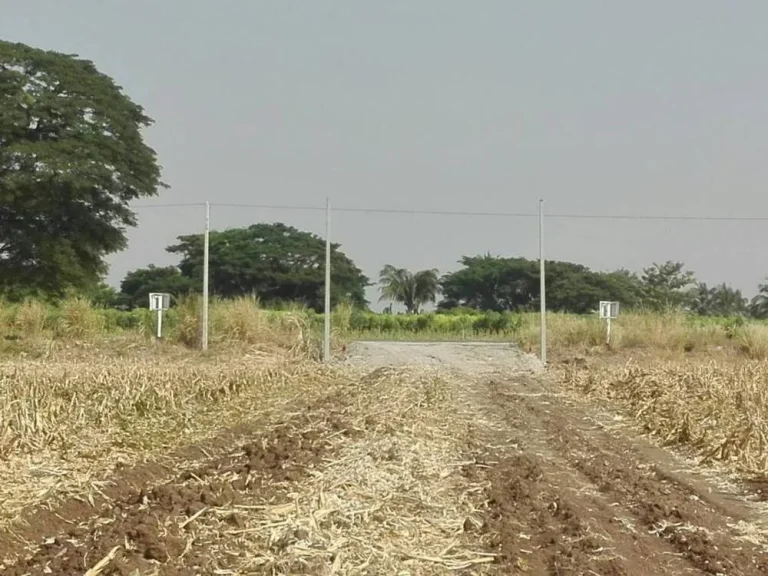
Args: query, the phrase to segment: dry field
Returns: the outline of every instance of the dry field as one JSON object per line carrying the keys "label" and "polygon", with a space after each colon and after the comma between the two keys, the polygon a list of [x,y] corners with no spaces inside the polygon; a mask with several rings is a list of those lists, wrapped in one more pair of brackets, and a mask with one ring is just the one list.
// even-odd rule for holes
{"label": "dry field", "polygon": [[720,364],[630,364],[602,359],[557,363],[544,375],[535,359],[506,344],[357,342],[331,367],[310,362],[296,343],[264,350],[219,348],[206,357],[174,347],[58,349],[39,359],[5,359],[0,369],[0,573],[15,576],[45,574],[91,576],[298,574],[534,574],[709,574],[752,575],[768,573],[768,535],[760,489],[765,468],[765,381],[768,371],[761,363],[732,359]]}

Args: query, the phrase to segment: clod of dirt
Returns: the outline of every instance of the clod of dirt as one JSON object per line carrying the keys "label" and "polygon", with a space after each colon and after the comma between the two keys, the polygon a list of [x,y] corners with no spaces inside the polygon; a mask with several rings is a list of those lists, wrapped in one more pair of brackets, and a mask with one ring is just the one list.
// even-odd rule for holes
{"label": "clod of dirt", "polygon": [[305,529],[296,529],[293,534],[294,538],[298,541],[305,541],[309,540],[310,536],[309,532]]}
{"label": "clod of dirt", "polygon": [[245,523],[242,517],[239,514],[233,513],[225,517],[225,522],[231,526],[239,529],[243,527]]}

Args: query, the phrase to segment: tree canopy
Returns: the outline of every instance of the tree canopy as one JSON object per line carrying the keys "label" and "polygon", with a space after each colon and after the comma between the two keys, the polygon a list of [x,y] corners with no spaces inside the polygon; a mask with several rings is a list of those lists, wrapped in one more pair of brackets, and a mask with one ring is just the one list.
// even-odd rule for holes
{"label": "tree canopy", "polygon": [[425,304],[434,302],[440,289],[437,269],[431,269],[423,270],[413,273],[404,268],[398,268],[388,264],[381,270],[379,280],[381,296],[380,301],[384,300],[401,303],[405,306],[406,312],[418,314]]}
{"label": "tree canopy", "polygon": [[597,309],[600,300],[612,300],[621,302],[622,306],[631,308],[639,305],[642,301],[642,285],[637,276],[623,270],[611,272],[599,272],[591,270],[587,266],[555,261],[547,264],[546,274],[547,282],[547,308],[553,310],[580,313],[586,313]]}
{"label": "tree canopy", "polygon": [[742,296],[741,292],[723,283],[713,287],[708,287],[706,283],[700,282],[691,290],[690,297],[691,303],[690,308],[692,312],[705,316],[732,316],[749,314],[748,300]]}
{"label": "tree canopy", "polygon": [[463,267],[454,272],[444,275],[441,280],[441,287],[444,298],[440,304],[440,308],[450,308],[459,306],[498,311],[527,309],[539,296],[537,263],[521,258],[499,258],[485,255],[483,256],[463,256],[460,261]]}
{"label": "tree canopy", "polygon": [[758,285],[758,292],[749,303],[748,309],[750,314],[754,317],[762,319],[768,319],[768,283],[762,283]]}
{"label": "tree canopy", "polygon": [[[210,232],[209,279],[211,293],[223,297],[230,297],[255,294],[266,304],[299,303],[317,310],[323,309],[325,273],[325,240],[318,236],[280,223],[270,224],[255,224],[245,228],[238,228]],[[178,236],[178,243],[168,247],[166,251],[182,256],[178,267],[162,268],[152,267],[131,272],[123,282],[122,291],[134,306],[144,306],[149,291],[164,291],[177,295],[191,291],[200,292],[202,287],[204,239],[202,234]],[[364,289],[371,283],[362,272],[339,248],[340,244],[331,244],[331,301],[333,305],[343,300],[359,307],[368,307]]]}
{"label": "tree canopy", "polygon": [[144,143],[141,130],[153,123],[141,107],[130,100],[111,78],[98,71],[92,62],[70,55],[34,48],[23,44],[0,41],[0,293],[11,298],[33,294],[60,294],[73,287],[93,286],[106,272],[105,256],[126,247],[125,229],[136,224],[135,215],[129,208],[129,202],[138,198],[155,195],[162,184],[155,152]]}
{"label": "tree canopy", "polygon": [[652,309],[659,310],[674,308],[687,308],[692,305],[696,288],[696,280],[693,272],[685,270],[685,265],[681,262],[668,261],[662,264],[655,263],[651,266],[643,269],[642,281],[644,289],[643,297],[644,305]]}
{"label": "tree canopy", "polygon": [[[551,310],[579,313],[585,313],[595,310],[600,300],[617,300],[626,308],[640,307],[657,310],[672,308],[692,310],[695,304],[698,314],[717,314],[726,311],[736,312],[746,309],[741,294],[724,285],[709,289],[704,285],[696,285],[693,273],[684,270],[683,263],[673,262],[652,265],[644,270],[642,277],[623,269],[609,272],[594,271],[583,265],[560,261],[546,261],[547,308]],[[532,310],[538,308],[540,295],[539,261],[522,258],[483,256],[464,256],[460,261],[463,267],[442,277],[441,286],[444,299],[438,306],[445,308],[463,306],[485,310]]]}
{"label": "tree canopy", "polygon": [[[524,258],[483,256],[466,256],[461,259],[462,268],[446,275],[440,280],[444,299],[440,304],[441,309],[460,306],[497,311],[518,311],[535,309],[539,306],[540,290],[539,262]],[[584,266],[568,262],[548,261],[546,267],[548,309],[578,313],[585,313],[596,308],[600,299],[614,299],[631,306],[638,301],[640,290],[639,279],[624,271],[605,273],[594,272]]]}
{"label": "tree canopy", "polygon": [[121,303],[130,308],[148,306],[148,295],[153,292],[167,292],[176,297],[200,291],[200,286],[196,286],[194,281],[190,278],[183,276],[178,267],[174,266],[158,267],[151,264],[148,267],[132,271],[127,274],[121,283],[120,291],[122,296]]}

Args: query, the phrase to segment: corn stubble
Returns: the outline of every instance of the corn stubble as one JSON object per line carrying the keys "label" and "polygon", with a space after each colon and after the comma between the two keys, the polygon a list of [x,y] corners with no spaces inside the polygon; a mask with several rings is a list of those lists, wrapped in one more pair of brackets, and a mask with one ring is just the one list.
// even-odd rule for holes
{"label": "corn stubble", "polygon": [[[434,371],[355,367],[329,367],[291,357],[262,356],[237,360],[230,356],[161,361],[9,363],[0,366],[0,414],[3,437],[0,472],[0,525],[11,526],[23,509],[68,496],[78,498],[101,487],[101,480],[118,459],[127,463],[164,458],[174,446],[191,444],[239,421],[262,421],[265,428],[297,416],[297,400],[317,404],[308,432],[317,431],[331,446],[321,465],[302,481],[281,489],[290,490],[289,502],[254,502],[208,509],[186,519],[194,544],[232,566],[232,573],[275,573],[324,566],[332,555],[335,573],[394,573],[408,565],[413,574],[438,574],[467,568],[482,574],[493,559],[472,536],[462,534],[465,521],[481,514],[482,485],[467,485],[457,462],[470,421],[457,411],[452,386]],[[235,529],[225,520],[236,513],[244,524]],[[331,425],[341,417],[343,429],[335,431]],[[326,410],[322,399],[336,398]]]}
{"label": "corn stubble", "polygon": [[[242,574],[332,573],[337,574],[396,574],[405,569],[411,574],[444,574],[450,571],[467,570],[479,575],[495,556],[484,551],[477,541],[463,533],[462,524],[483,505],[482,485],[468,485],[457,464],[457,456],[465,446],[463,441],[469,422],[456,412],[451,385],[431,370],[382,368],[357,374],[360,394],[343,412],[343,420],[351,435],[337,433],[327,437],[332,446],[321,467],[312,470],[310,479],[290,487],[290,500],[273,504],[253,503],[259,514],[240,514],[243,525],[234,530],[222,520],[239,509],[225,507],[196,520],[196,539],[229,563],[221,573]],[[318,417],[314,429],[321,430],[328,425]]]}
{"label": "corn stubble", "polygon": [[322,367],[288,357],[251,356],[214,358],[206,361],[190,357],[179,360],[109,360],[34,362],[13,361],[0,364],[0,478],[0,523],[11,520],[22,508],[45,501],[50,494],[64,496],[77,492],[92,479],[109,472],[117,462],[130,463],[159,456],[214,435],[223,428],[254,421],[267,423],[280,417],[293,401],[309,401],[333,390],[334,375]]}
{"label": "corn stubble", "polygon": [[753,361],[729,361],[702,363],[673,361],[658,364],[638,365],[631,363],[620,367],[565,368],[561,375],[566,384],[589,396],[617,402],[636,422],[666,445],[676,445],[694,450],[702,462],[720,461],[743,472],[764,475],[768,469],[768,363]]}
{"label": "corn stubble", "polygon": [[[252,517],[235,543],[242,556],[241,574],[266,567],[276,569],[311,560],[310,556],[344,551],[336,573],[359,573],[368,569],[393,574],[405,563],[414,563],[418,574],[470,568],[480,573],[492,557],[481,553],[470,539],[455,541],[463,523],[476,514],[482,486],[467,487],[456,474],[456,458],[470,422],[456,411],[451,386],[430,372],[372,371],[327,367],[311,361],[318,353],[317,337],[304,311],[268,312],[249,299],[214,303],[211,318],[211,351],[205,355],[189,348],[199,346],[199,302],[190,299],[177,309],[164,344],[148,340],[152,318],[137,315],[139,328],[110,328],[110,314],[92,309],[85,301],[71,301],[54,312],[33,301],[16,307],[1,330],[6,341],[24,352],[0,363],[0,526],[12,523],[24,509],[97,491],[116,465],[164,458],[177,447],[194,444],[238,423],[257,422],[267,427],[288,418],[298,404],[335,394],[354,403],[344,416],[357,429],[366,431],[361,441],[334,435],[334,456],[307,481],[293,487],[292,507],[274,507],[268,523]],[[633,419],[666,444],[690,447],[705,461],[718,460],[742,471],[765,474],[768,468],[767,423],[768,363],[756,360],[768,356],[768,327],[756,323],[732,329],[713,324],[692,325],[681,317],[624,316],[615,326],[615,347],[670,351],[677,361],[580,368],[569,366],[560,374],[567,385],[591,397],[618,403]],[[603,346],[603,324],[593,319],[552,315],[551,348],[560,351]],[[211,542],[226,548],[234,541],[212,512],[193,521]],[[706,352],[715,346],[740,350],[741,358],[703,364],[680,360],[689,349]],[[534,316],[525,317],[514,338],[532,347],[537,335]],[[274,540],[299,532],[304,536],[280,553],[269,551]],[[355,334],[339,322],[334,324],[335,346]]]}

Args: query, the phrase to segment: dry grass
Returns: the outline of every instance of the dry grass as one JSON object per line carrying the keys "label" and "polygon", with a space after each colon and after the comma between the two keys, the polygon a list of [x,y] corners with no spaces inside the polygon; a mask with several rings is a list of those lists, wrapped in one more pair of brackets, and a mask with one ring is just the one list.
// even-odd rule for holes
{"label": "dry grass", "polygon": [[[103,354],[134,356],[137,348],[164,349],[167,353],[169,344],[180,345],[189,349],[200,349],[202,329],[202,308],[200,298],[184,298],[164,316],[162,341],[156,339],[156,315],[148,310],[136,310],[128,312],[95,308],[87,300],[76,298],[65,300],[55,307],[33,300],[14,305],[0,305],[0,352],[8,356],[20,356],[30,358],[49,358],[63,355],[69,357],[74,350],[98,351]],[[234,347],[245,347],[271,353],[288,350],[301,355],[318,357],[320,348],[318,340],[310,325],[309,315],[301,309],[279,312],[265,310],[260,307],[258,300],[251,298],[220,300],[213,298],[209,312],[209,344],[211,349],[228,350]],[[129,354],[120,353],[128,348]]]}
{"label": "dry grass", "polygon": [[[452,386],[432,372],[379,369],[369,374],[360,371],[360,399],[346,410],[342,418],[361,435],[329,434],[327,422],[319,417],[313,428],[332,440],[332,457],[313,471],[309,481],[293,486],[286,500],[270,503],[254,502],[247,506],[220,508],[197,520],[195,537],[220,558],[229,558],[227,569],[233,574],[264,573],[401,574],[438,574],[469,569],[476,574],[483,573],[495,557],[485,552],[475,535],[465,532],[465,522],[479,516],[483,486],[467,484],[457,457],[466,446],[461,443],[470,421],[456,412]],[[222,521],[235,512],[243,522],[236,530]]]}
{"label": "dry grass", "polygon": [[[333,558],[332,574],[382,573],[439,574],[462,569],[484,574],[492,560],[475,535],[464,531],[465,522],[479,516],[484,487],[468,484],[457,458],[464,451],[471,415],[457,412],[456,387],[431,370],[367,369],[363,367],[327,367],[288,356],[255,355],[235,360],[230,356],[201,358],[190,354],[170,362],[129,360],[93,362],[7,362],[0,365],[0,473],[0,526],[12,523],[25,508],[54,502],[65,496],[86,497],[98,493],[115,466],[165,458],[170,450],[211,437],[225,423],[228,428],[242,422],[260,422],[263,430],[296,416],[296,402],[341,397],[344,402],[313,410],[312,427],[333,445],[329,457],[307,480],[291,486],[288,500],[210,509],[186,522],[194,523],[194,541],[237,573],[304,572]],[[347,436],[334,431],[329,420],[339,418],[338,405],[344,406],[343,421],[363,434]],[[236,530],[224,520],[234,511],[244,520]]]}
{"label": "dry grass", "polygon": [[748,357],[754,359],[768,359],[768,325],[760,324],[747,324],[739,329],[734,336],[735,343],[739,346],[739,350]]}
{"label": "dry grass", "polygon": [[[610,349],[615,350],[645,348],[676,352],[722,348],[742,349],[745,342],[749,343],[754,354],[763,354],[768,359],[768,326],[756,323],[747,323],[729,330],[725,324],[690,318],[683,314],[640,314],[626,313],[612,322]],[[606,348],[606,322],[594,316],[580,316],[567,314],[549,313],[547,319],[548,345],[554,350],[576,350],[588,351]],[[535,315],[523,315],[523,323],[516,340],[527,350],[537,350],[539,342],[539,317]]]}
{"label": "dry grass", "polygon": [[308,401],[332,390],[337,374],[290,356],[276,357],[252,354],[248,356],[211,358],[205,361],[193,356],[181,357],[169,362],[164,359],[101,360],[92,356],[88,361],[8,362],[0,364],[0,465],[0,523],[13,519],[22,508],[46,500],[52,495],[61,496],[80,490],[94,478],[105,475],[118,463],[128,464],[154,457],[212,435],[219,429],[250,421],[267,421],[278,417],[286,404],[297,400]]}
{"label": "dry grass", "polygon": [[[47,356],[61,348],[104,346],[104,342],[125,341],[132,346],[153,341],[155,331],[155,315],[147,310],[120,311],[94,308],[87,300],[72,298],[52,307],[33,300],[14,305],[0,303],[0,353],[23,354],[33,357]],[[768,324],[758,321],[740,321],[736,319],[705,319],[678,313],[655,314],[626,312],[613,322],[610,350],[649,349],[676,352],[722,348],[733,350],[752,358],[768,358]],[[242,297],[228,300],[212,299],[209,317],[209,343],[214,348],[226,348],[236,345],[256,346],[265,351],[299,347],[304,352],[319,357],[322,317],[299,306],[282,311],[264,310],[255,298]],[[426,329],[418,329],[419,322],[403,322],[412,327],[408,330],[371,332],[356,332],[351,328],[352,308],[342,304],[333,311],[332,334],[334,346],[341,347],[345,341],[357,339],[514,340],[528,351],[536,352],[539,341],[539,315],[525,312],[502,331],[494,331],[491,325],[476,329],[456,328],[464,325],[453,316],[424,317]],[[595,351],[605,349],[605,323],[595,316],[547,313],[548,341],[553,350],[570,350]],[[199,350],[201,335],[201,301],[199,297],[182,298],[165,316],[164,341]],[[474,318],[466,315],[465,319],[471,326]]]}
{"label": "dry grass", "polygon": [[648,432],[658,438],[663,444],[681,446],[695,451],[703,462],[717,460],[743,472],[765,474],[768,470],[768,363],[755,361],[687,362],[676,361],[641,366],[631,363],[623,366],[580,368],[566,367],[560,375],[566,384],[589,396],[615,402]]}

